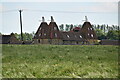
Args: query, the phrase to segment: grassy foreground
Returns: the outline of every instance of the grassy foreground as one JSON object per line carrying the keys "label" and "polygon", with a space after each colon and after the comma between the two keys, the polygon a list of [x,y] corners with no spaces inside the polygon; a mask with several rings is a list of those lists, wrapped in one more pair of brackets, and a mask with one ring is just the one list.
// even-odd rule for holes
{"label": "grassy foreground", "polygon": [[117,78],[118,76],[118,46],[114,46],[90,45],[3,45],[2,50],[3,50],[2,57],[2,73],[3,77],[8,78]]}

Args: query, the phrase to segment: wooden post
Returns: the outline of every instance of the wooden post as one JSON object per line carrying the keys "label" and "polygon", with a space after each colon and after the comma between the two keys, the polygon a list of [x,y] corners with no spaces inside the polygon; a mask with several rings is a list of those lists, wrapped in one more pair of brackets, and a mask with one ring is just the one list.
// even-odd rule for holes
{"label": "wooden post", "polygon": [[21,14],[22,10],[19,10],[20,14],[20,21],[21,33],[21,40],[23,43],[23,38],[22,27],[22,15]]}

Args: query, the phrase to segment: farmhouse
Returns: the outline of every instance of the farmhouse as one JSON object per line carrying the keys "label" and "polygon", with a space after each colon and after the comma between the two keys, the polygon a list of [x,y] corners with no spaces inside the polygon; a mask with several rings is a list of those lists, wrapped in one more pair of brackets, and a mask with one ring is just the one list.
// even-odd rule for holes
{"label": "farmhouse", "polygon": [[78,27],[73,29],[73,31],[65,32],[59,31],[58,27],[52,16],[51,17],[51,21],[48,26],[47,22],[46,24],[44,17],[42,17],[42,22],[39,27],[33,39],[35,45],[36,44],[63,44],[70,45],[68,44],[75,45],[80,44],[78,45],[87,44],[94,44],[97,39],[96,34],[90,23],[91,22],[86,21],[83,25],[81,29]]}
{"label": "farmhouse", "polygon": [[0,35],[0,44],[21,44],[22,42],[17,39],[13,33],[9,34],[11,35]]}

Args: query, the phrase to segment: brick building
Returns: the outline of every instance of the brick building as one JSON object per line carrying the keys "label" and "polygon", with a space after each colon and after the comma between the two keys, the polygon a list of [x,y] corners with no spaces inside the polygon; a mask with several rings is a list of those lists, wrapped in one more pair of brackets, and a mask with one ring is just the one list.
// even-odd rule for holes
{"label": "brick building", "polygon": [[57,25],[52,16],[51,17],[51,21],[48,26],[47,22],[46,24],[44,17],[42,17],[42,21],[36,33],[35,34],[34,38],[33,39],[34,43],[37,44],[61,44],[70,45],[68,44],[72,45],[76,45],[89,44],[94,44],[97,39],[96,33],[95,32],[90,23],[91,22],[85,21],[84,23],[82,27],[83,28],[79,28],[79,27],[73,29],[73,31],[65,32],[59,31],[59,29]]}

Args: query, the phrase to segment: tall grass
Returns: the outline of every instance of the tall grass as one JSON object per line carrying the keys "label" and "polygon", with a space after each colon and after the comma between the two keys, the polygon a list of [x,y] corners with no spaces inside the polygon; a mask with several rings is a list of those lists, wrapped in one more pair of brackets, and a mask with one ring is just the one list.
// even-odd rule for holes
{"label": "tall grass", "polygon": [[113,46],[91,45],[93,46],[89,45],[3,45],[3,49],[2,62],[3,66],[2,67],[2,73],[3,77],[8,78],[117,78],[118,76],[118,46]]}

